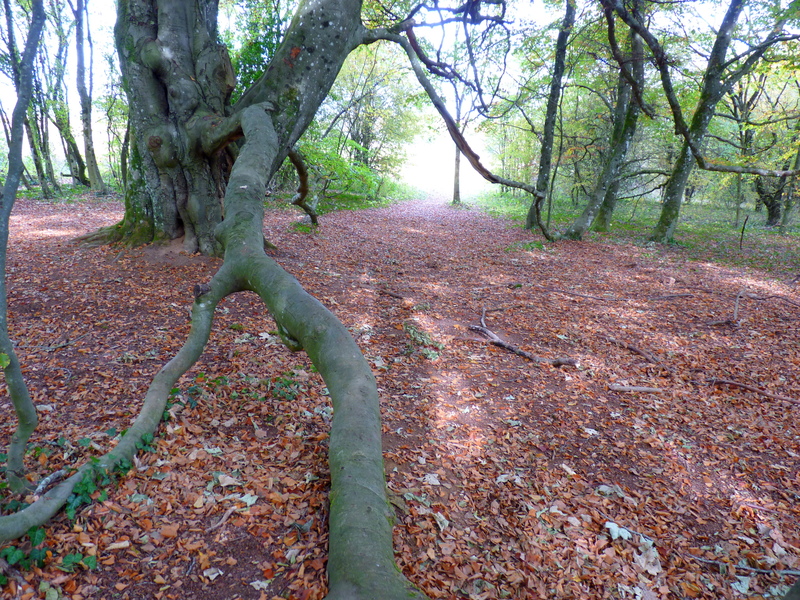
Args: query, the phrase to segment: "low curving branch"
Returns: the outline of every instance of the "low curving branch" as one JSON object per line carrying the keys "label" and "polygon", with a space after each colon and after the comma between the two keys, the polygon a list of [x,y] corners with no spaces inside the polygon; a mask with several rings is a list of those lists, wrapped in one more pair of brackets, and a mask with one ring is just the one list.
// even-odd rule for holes
{"label": "low curving branch", "polygon": [[[399,34],[386,29],[371,29],[364,32],[362,43],[369,44],[381,39],[394,42],[403,48],[408,57],[417,80],[423,88],[445,123],[449,134],[460,151],[467,159],[475,171],[490,183],[497,184],[526,191],[535,197],[537,210],[544,198],[543,194],[532,185],[498,176],[480,162],[480,157],[471,147],[461,132],[456,122],[428,78],[414,48],[407,38]],[[555,241],[540,219],[538,220],[541,230],[547,240]],[[413,25],[412,21],[407,24],[409,28]]]}
{"label": "low curving branch", "polygon": [[65,505],[77,484],[87,475],[91,476],[94,468],[107,472],[112,470],[119,464],[131,460],[143,438],[149,434],[154,434],[163,415],[170,392],[177,380],[194,364],[201,354],[209,337],[214,310],[221,299],[239,289],[234,284],[235,280],[225,265],[211,280],[208,292],[196,298],[192,311],[192,326],[186,342],[174,358],[165,365],[154,378],[146,394],[144,402],[137,419],[120,440],[116,447],[96,461],[89,462],[80,467],[70,477],[42,495],[26,508],[14,514],[0,517],[0,543],[21,537],[32,527],[44,524]]}

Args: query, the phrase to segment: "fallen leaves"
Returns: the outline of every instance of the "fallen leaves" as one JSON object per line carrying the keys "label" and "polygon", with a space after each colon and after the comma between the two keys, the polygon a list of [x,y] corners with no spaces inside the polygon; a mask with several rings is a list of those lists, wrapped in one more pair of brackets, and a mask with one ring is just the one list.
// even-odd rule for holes
{"label": "fallen leaves", "polygon": [[[705,325],[729,311],[744,283],[762,296],[794,294],[769,277],[683,261],[678,253],[620,244],[562,243],[543,252],[519,250],[529,234],[477,213],[417,203],[373,211],[327,215],[312,243],[288,227],[292,213],[269,213],[264,227],[280,249],[278,259],[336,311],[369,356],[381,389],[387,479],[396,513],[395,542],[400,566],[431,598],[739,598],[777,594],[788,578],[761,572],[800,569],[799,459],[796,417],[768,395],[800,397],[797,331],[785,304],[740,302],[738,329]],[[303,354],[287,354],[275,335],[275,326],[252,295],[223,301],[205,357],[172,395],[169,419],[129,474],[107,489],[108,498],[79,510],[75,528],[61,516],[48,528],[51,562],[23,574],[71,596],[96,597],[113,588],[123,598],[322,598],[325,594],[327,474],[327,433],[332,415],[323,382]],[[29,465],[41,474],[67,467],[116,442],[153,374],[184,340],[193,286],[213,272],[216,262],[160,249],[87,249],[35,233],[35,217],[55,218],[71,231],[77,218],[91,228],[119,219],[120,206],[111,204],[75,215],[73,207],[22,202],[19,206],[10,272],[12,322],[37,404],[46,406]],[[471,338],[468,327],[486,309],[494,331],[520,348],[542,356],[576,356],[580,368],[537,365]],[[758,389],[711,386],[708,379],[725,376]],[[67,554],[75,556],[70,574],[56,568]],[[82,566],[77,554],[98,558],[94,570]]]}

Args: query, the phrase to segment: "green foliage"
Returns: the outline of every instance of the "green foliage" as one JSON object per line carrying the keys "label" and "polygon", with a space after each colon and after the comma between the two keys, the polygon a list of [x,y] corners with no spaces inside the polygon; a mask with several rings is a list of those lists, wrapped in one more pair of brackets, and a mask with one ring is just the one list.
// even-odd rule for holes
{"label": "green foliage", "polygon": [[444,348],[443,344],[433,339],[430,334],[420,329],[413,323],[406,321],[403,325],[403,329],[409,337],[410,341],[406,348],[405,353],[411,355],[416,350],[424,357],[429,360],[433,360],[437,359]]}
{"label": "green foliage", "polygon": [[97,566],[97,561],[96,556],[84,555],[80,553],[71,553],[64,556],[60,564],[56,565],[57,568],[65,572],[74,572],[76,568],[81,567],[91,570],[95,569]]}
{"label": "green foliage", "polygon": [[236,0],[229,9],[229,17],[235,28],[221,34],[228,47],[234,49],[231,54],[231,61],[237,76],[237,86],[231,99],[235,102],[254,83],[260,78],[279,46],[297,4],[296,0],[273,0],[266,6],[260,0]]}
{"label": "green foliage", "polygon": [[275,377],[270,380],[269,387],[270,392],[273,397],[280,400],[293,401],[303,389],[302,385],[294,379],[294,373],[290,371],[281,376]]}
{"label": "green foliage", "polygon": [[142,436],[140,440],[136,442],[136,446],[137,450],[147,452],[155,452],[154,437],[153,433],[147,433]]}
{"label": "green foliage", "polygon": [[[44,529],[40,527],[32,527],[27,531],[26,536],[18,545],[9,545],[0,549],[0,558],[6,561],[10,566],[14,566],[23,570],[29,570],[34,566],[43,567],[47,557],[48,547],[44,545],[46,537],[46,533]],[[0,585],[4,585],[7,581],[0,580]]]}
{"label": "green foliage", "polygon": [[4,369],[10,365],[10,358],[8,354],[4,353],[0,353],[0,368]]}

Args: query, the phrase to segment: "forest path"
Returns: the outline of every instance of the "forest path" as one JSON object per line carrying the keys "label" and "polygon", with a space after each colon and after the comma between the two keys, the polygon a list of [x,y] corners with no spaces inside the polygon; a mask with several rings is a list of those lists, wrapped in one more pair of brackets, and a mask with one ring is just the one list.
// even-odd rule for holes
{"label": "forest path", "polygon": [[[741,583],[692,558],[800,569],[800,430],[789,404],[742,389],[710,385],[710,378],[734,379],[787,397],[800,398],[798,311],[793,289],[756,272],[681,261],[671,251],[616,243],[563,242],[536,247],[538,236],[476,210],[427,199],[382,208],[325,215],[312,234],[294,226],[301,213],[284,209],[267,211],[265,233],[279,248],[271,255],[347,325],[374,370],[380,390],[388,484],[397,508],[396,544],[400,568],[432,598],[604,597],[653,593],[651,597],[736,598]],[[289,354],[276,338],[273,323],[254,294],[240,294],[221,303],[207,350],[195,369],[182,380],[158,440],[120,485],[107,487],[108,500],[83,508],[75,525],[58,516],[48,538],[57,556],[93,549],[99,558],[97,570],[63,573],[53,562],[32,576],[89,599],[115,588],[120,598],[247,599],[279,595],[315,600],[324,596],[328,475],[325,453],[330,410],[324,385],[303,353]],[[70,242],[74,236],[121,218],[119,203],[44,204],[22,199],[15,209],[9,267],[11,328],[43,422],[32,443],[40,449],[29,467],[44,474],[92,454],[128,425],[153,374],[185,340],[193,286],[208,280],[220,261],[152,248],[85,248]],[[486,310],[486,327],[534,356],[575,358],[579,367],[534,363],[488,343],[470,329]],[[784,578],[747,571],[750,594],[762,594]],[[657,553],[638,535],[611,540],[608,521],[654,539]],[[12,419],[7,403],[0,406],[0,440],[8,441]],[[622,393],[611,386],[657,387],[662,393]]]}

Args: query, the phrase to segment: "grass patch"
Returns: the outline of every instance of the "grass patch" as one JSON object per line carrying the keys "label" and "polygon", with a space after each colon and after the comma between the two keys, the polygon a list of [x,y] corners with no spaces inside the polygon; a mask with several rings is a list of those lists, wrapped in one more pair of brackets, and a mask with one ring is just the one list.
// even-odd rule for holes
{"label": "grass patch", "polygon": [[[742,210],[736,224],[734,208],[693,202],[682,206],[680,220],[675,234],[676,244],[672,246],[652,246],[656,254],[675,254],[693,260],[713,262],[729,266],[757,268],[777,276],[796,274],[800,265],[800,225],[795,218],[784,233],[765,227],[766,210],[758,212],[749,207]],[[589,233],[583,238],[588,241],[597,240],[645,245],[650,245],[647,239],[660,215],[661,203],[641,199],[637,201],[620,201],[609,233]],[[490,193],[476,199],[477,206],[491,215],[509,219],[523,226],[530,203],[530,196]],[[573,206],[569,200],[561,199],[554,202],[550,210],[550,232],[563,231],[583,211],[583,206]],[[740,249],[741,230],[745,217],[749,217]],[[541,249],[535,241],[526,245],[533,249]],[[547,219],[547,207],[542,210],[542,217]],[[510,251],[524,248],[512,247]]]}

